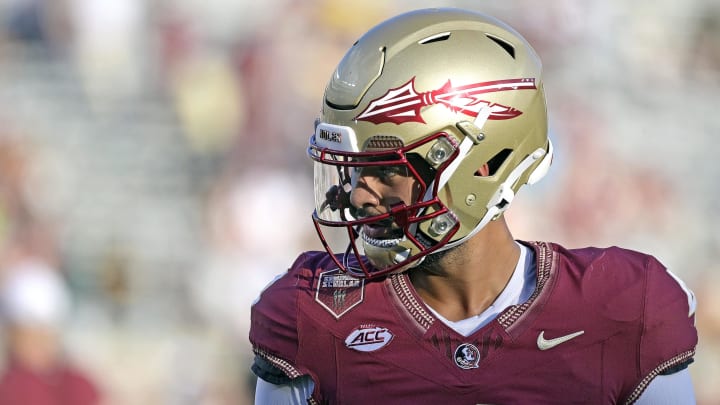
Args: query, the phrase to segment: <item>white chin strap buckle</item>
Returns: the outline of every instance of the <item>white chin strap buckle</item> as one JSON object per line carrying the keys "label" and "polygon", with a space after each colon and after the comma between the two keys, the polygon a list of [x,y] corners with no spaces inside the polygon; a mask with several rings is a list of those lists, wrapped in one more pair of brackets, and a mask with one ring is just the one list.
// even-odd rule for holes
{"label": "white chin strap buckle", "polygon": [[487,208],[496,208],[495,215],[501,213],[507,209],[512,202],[514,198],[515,194],[511,187],[507,183],[503,183],[488,203]]}

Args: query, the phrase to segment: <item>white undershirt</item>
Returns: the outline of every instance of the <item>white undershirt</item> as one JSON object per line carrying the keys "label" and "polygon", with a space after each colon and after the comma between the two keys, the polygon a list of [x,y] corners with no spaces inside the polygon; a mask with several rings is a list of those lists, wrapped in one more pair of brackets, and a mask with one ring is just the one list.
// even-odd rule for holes
{"label": "white undershirt", "polygon": [[464,336],[469,336],[493,320],[503,311],[510,306],[520,304],[528,300],[534,291],[536,283],[536,269],[534,257],[534,253],[530,248],[518,243],[521,253],[512,275],[505,288],[491,305],[480,314],[458,321],[450,321],[428,306],[432,313],[440,320],[449,327]]}

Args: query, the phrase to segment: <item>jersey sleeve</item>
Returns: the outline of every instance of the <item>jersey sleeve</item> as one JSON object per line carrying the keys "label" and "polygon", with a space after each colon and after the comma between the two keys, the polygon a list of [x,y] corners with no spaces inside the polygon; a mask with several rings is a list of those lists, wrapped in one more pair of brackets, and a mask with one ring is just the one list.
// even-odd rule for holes
{"label": "jersey sleeve", "polygon": [[654,258],[649,258],[647,264],[647,274],[643,307],[643,317],[639,356],[639,373],[642,378],[640,383],[631,397],[637,398],[656,376],[675,373],[685,368],[692,362],[698,340],[697,331],[695,325],[695,297],[685,284]]}
{"label": "jersey sleeve", "polygon": [[280,385],[276,384],[272,384],[262,379],[257,380],[255,392],[255,399],[254,403],[257,405],[265,405],[269,404],[278,405],[305,405],[309,403],[314,387],[314,383],[310,377],[304,376]]}
{"label": "jersey sleeve", "polygon": [[[290,379],[298,378],[304,372],[298,369],[295,362],[299,350],[298,323],[298,296],[304,289],[309,288],[306,284],[308,277],[303,271],[306,254],[301,254],[285,274],[278,278],[262,292],[260,296],[251,309],[251,324],[249,336],[256,358],[253,370],[256,374],[262,370],[271,370],[275,368]],[[275,375],[276,382],[282,379],[279,375]],[[258,377],[266,377],[264,374]]]}
{"label": "jersey sleeve", "polygon": [[670,375],[662,375],[655,377],[639,398],[635,405],[696,405],[696,399],[689,371],[686,369]]}

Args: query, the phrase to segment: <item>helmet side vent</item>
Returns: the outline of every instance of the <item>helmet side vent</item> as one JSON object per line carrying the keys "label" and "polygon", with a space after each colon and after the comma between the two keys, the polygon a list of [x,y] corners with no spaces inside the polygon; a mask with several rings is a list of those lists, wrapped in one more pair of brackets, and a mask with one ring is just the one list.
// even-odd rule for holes
{"label": "helmet side vent", "polygon": [[[488,176],[493,176],[500,168],[512,152],[514,150],[506,148],[500,151],[493,157],[487,162],[488,170]],[[476,172],[476,176],[481,176],[480,171]]]}
{"label": "helmet side vent", "polygon": [[441,33],[435,34],[419,41],[418,40],[418,44],[423,45],[431,43],[444,41],[449,39],[452,33],[448,32],[443,32]]}
{"label": "helmet side vent", "polygon": [[502,48],[514,59],[515,59],[515,50],[513,46],[509,43],[506,41],[502,39],[489,34],[485,34],[487,38],[491,40],[497,44]]}

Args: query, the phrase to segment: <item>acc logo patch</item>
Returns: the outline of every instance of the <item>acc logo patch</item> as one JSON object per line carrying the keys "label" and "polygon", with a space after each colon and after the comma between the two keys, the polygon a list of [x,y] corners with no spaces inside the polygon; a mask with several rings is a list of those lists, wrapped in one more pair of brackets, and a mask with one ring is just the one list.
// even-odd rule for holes
{"label": "acc logo patch", "polygon": [[361,303],[364,297],[364,280],[356,278],[342,272],[338,269],[320,273],[315,296],[315,300],[336,318],[340,318],[351,309]]}
{"label": "acc logo patch", "polygon": [[463,369],[469,369],[478,368],[479,363],[480,359],[480,352],[476,346],[468,343],[466,343],[458,346],[455,352],[454,358],[457,366]]}
{"label": "acc logo patch", "polygon": [[371,325],[361,325],[361,326],[352,331],[345,340],[346,347],[355,350],[363,352],[370,352],[375,351],[385,346],[390,343],[394,336],[387,328]]}

